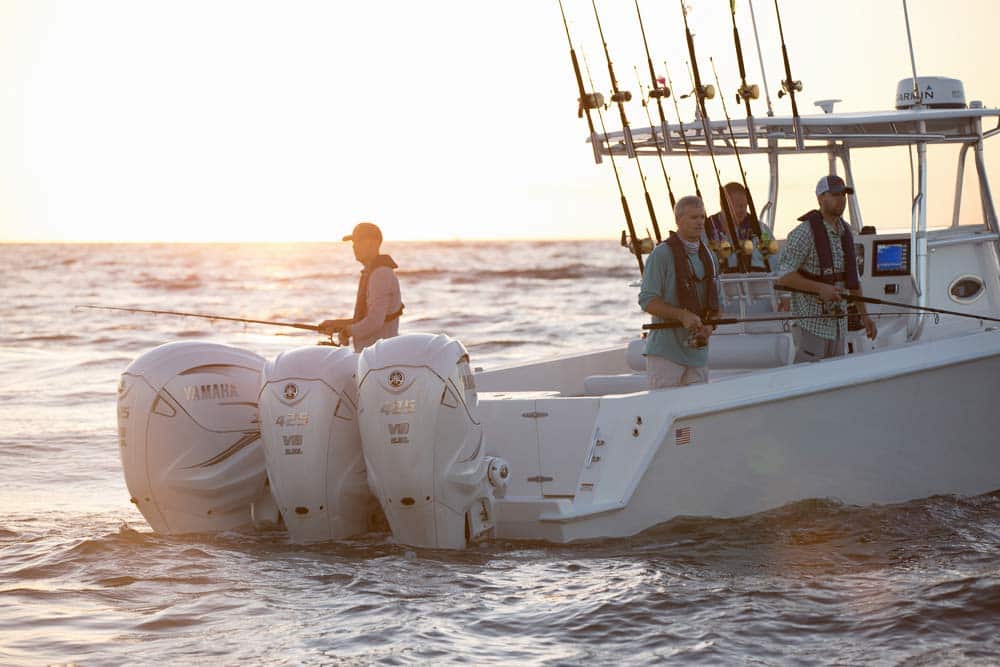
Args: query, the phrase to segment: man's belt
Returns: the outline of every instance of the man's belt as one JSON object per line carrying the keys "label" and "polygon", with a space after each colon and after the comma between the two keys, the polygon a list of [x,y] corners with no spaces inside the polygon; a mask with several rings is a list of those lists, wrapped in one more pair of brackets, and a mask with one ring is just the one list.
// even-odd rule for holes
{"label": "man's belt", "polygon": [[843,272],[839,272],[823,276],[811,273],[799,268],[798,273],[804,277],[813,281],[834,284],[837,282],[846,283],[846,274]]}

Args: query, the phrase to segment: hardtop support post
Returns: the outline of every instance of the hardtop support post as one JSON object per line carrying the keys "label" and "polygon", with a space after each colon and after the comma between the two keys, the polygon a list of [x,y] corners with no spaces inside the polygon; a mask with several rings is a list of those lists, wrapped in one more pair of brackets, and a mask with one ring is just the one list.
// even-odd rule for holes
{"label": "hardtop support post", "polygon": [[[925,308],[928,304],[927,273],[928,255],[926,223],[927,202],[926,198],[927,184],[927,143],[922,141],[917,143],[918,167],[917,192],[913,204],[913,218],[911,222],[911,252],[914,260],[911,264],[911,273],[917,298],[917,305]],[[909,333],[909,340],[916,340],[920,337],[925,321],[925,313],[921,312],[914,317]],[[924,123],[920,122],[920,134],[925,133]]]}
{"label": "hardtop support post", "polygon": [[[976,119],[976,126],[979,137],[975,145],[974,157],[979,181],[979,186],[984,222],[988,230],[995,234],[1000,233],[1000,227],[998,221],[991,190],[987,175],[984,157],[984,142],[981,119]],[[997,261],[1000,266],[1000,240],[994,240],[992,244]]]}
{"label": "hardtop support post", "polygon": [[980,128],[980,137],[975,146],[975,160],[979,182],[981,202],[983,211],[984,222],[989,230],[994,233],[1000,233],[1000,225],[998,225],[998,221],[991,190],[987,175],[984,157],[984,150],[982,134]]}
{"label": "hardtop support post", "polygon": [[863,224],[863,220],[857,192],[857,186],[854,182],[849,149],[846,145],[842,145],[839,154],[842,163],[844,167],[845,179],[848,184],[855,189],[855,194],[849,198],[850,220],[852,228],[855,234],[860,234]]}
{"label": "hardtop support post", "polygon": [[972,144],[964,143],[960,149],[957,164],[957,169],[953,210],[953,215],[951,227],[955,228],[959,226],[962,193],[964,185],[964,171],[968,150]]}
{"label": "hardtop support post", "polygon": [[768,200],[761,211],[760,218],[763,224],[765,215],[767,219],[766,223],[773,237],[776,224],[776,208],[779,185],[778,150],[777,140],[769,137],[768,142],[769,187],[768,190]]}

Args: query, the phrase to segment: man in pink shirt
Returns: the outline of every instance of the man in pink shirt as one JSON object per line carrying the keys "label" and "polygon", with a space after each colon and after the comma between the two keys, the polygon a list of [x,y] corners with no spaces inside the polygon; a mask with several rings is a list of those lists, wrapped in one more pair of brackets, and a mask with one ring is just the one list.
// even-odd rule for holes
{"label": "man in pink shirt", "polygon": [[399,283],[395,271],[397,264],[389,255],[379,253],[383,235],[378,226],[369,222],[361,222],[355,226],[351,234],[343,237],[343,241],[352,241],[355,258],[364,266],[360,277],[353,318],[347,319],[326,320],[319,325],[321,332],[328,334],[337,333],[340,345],[347,345],[352,340],[356,353],[380,339],[398,335],[399,318],[403,311]]}

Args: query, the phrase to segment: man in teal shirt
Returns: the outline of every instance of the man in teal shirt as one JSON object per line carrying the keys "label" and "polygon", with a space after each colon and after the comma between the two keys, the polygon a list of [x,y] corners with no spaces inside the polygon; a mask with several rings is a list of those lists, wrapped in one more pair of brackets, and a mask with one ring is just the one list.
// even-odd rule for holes
{"label": "man in teal shirt", "polygon": [[702,241],[705,229],[706,214],[703,202],[696,196],[686,196],[677,201],[674,211],[678,232],[671,232],[668,240],[658,245],[649,256],[645,268],[638,300],[642,309],[652,315],[654,323],[667,321],[680,322],[680,328],[650,330],[646,343],[646,367],[651,389],[708,382],[708,353],[707,342],[715,327],[704,323],[704,319],[719,316],[717,280],[718,270],[714,257]]}

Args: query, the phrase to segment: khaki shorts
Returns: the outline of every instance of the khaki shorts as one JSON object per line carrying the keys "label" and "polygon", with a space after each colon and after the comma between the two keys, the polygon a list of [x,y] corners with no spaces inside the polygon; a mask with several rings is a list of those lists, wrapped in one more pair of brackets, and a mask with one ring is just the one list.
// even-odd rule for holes
{"label": "khaki shorts", "polygon": [[648,376],[650,389],[655,389],[688,385],[708,382],[709,376],[708,367],[695,367],[682,365],[660,356],[654,355],[646,355],[646,371]]}
{"label": "khaki shorts", "polygon": [[815,335],[796,326],[795,336],[796,348],[795,363],[813,362],[828,358],[844,356],[845,352],[845,340],[839,337],[834,340],[826,339]]}

